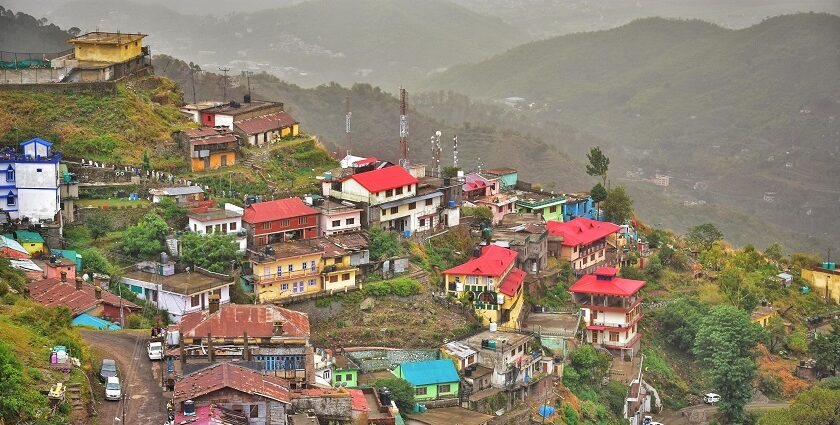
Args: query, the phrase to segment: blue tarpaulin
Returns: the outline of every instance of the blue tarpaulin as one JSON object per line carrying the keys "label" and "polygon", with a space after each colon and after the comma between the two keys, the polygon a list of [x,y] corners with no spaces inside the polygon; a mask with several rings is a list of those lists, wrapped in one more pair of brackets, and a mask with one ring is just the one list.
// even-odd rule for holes
{"label": "blue tarpaulin", "polygon": [[120,330],[121,328],[119,325],[97,317],[85,313],[80,315],[73,319],[72,324],[74,326],[86,327],[103,330]]}

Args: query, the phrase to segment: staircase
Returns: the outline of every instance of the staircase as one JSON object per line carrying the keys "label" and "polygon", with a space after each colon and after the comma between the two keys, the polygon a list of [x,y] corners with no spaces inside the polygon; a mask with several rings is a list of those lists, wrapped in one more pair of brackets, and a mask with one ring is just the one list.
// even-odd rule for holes
{"label": "staircase", "polygon": [[66,393],[73,410],[84,410],[84,406],[81,400],[81,387],[79,383],[72,383],[68,384]]}
{"label": "staircase", "polygon": [[429,283],[429,274],[424,270],[418,266],[412,263],[409,263],[410,278],[417,281],[422,284],[425,285]]}
{"label": "staircase", "polygon": [[179,256],[178,241],[178,240],[173,238],[171,239],[166,239],[166,244],[167,248],[171,255],[175,256]]}

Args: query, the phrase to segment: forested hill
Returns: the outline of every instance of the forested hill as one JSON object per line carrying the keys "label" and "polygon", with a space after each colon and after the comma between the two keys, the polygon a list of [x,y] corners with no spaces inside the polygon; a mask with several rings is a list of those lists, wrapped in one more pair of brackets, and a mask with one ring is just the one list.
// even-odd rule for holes
{"label": "forested hill", "polygon": [[485,16],[445,0],[313,0],[294,5],[249,13],[231,6],[225,16],[191,15],[176,12],[162,5],[138,1],[78,0],[64,3],[49,10],[47,16],[65,26],[73,25],[89,31],[97,27],[143,32],[150,35],[146,40],[154,52],[167,54],[201,64],[205,68],[217,70],[219,66],[268,72],[298,84],[313,86],[330,81],[346,83],[365,82],[392,88],[417,82],[432,71],[466,61],[477,61],[530,40],[525,32],[494,17]]}
{"label": "forested hill", "polygon": [[[62,51],[71,47],[66,41],[73,36],[52,23],[48,24],[46,18],[37,18],[24,13],[14,11],[0,6],[0,50],[8,52],[28,52],[49,53]],[[74,34],[78,34],[78,28],[71,28]],[[7,60],[4,55],[3,60]]]}
{"label": "forested hill", "polygon": [[[528,115],[543,137],[557,127],[571,126],[601,139],[612,156],[617,178],[641,168],[649,177],[657,170],[672,177],[667,194],[679,203],[702,200],[801,233],[803,238],[840,236],[840,180],[825,177],[840,175],[840,18],[830,14],[798,14],[771,18],[749,28],[733,31],[703,22],[654,18],[639,20],[613,30],[564,36],[527,44],[477,64],[458,66],[428,81],[427,89],[449,89],[487,100],[519,95],[536,106]],[[561,147],[574,157],[582,156],[587,146],[565,145]]]}
{"label": "forested hill", "polygon": [[[499,126],[470,124],[462,121],[444,122],[418,111],[413,105],[422,98],[409,92],[410,156],[413,161],[430,164],[431,154],[429,139],[437,130],[442,130],[442,166],[452,165],[452,136],[457,134],[459,146],[459,166],[470,169],[482,164],[486,167],[510,166],[520,170],[520,176],[528,181],[542,183],[546,189],[573,191],[588,190],[591,184],[585,174],[583,165],[571,159],[558,149],[538,138],[511,130],[500,121]],[[399,100],[392,94],[367,84],[357,84],[349,89],[336,84],[324,85],[309,89],[286,83],[271,75],[257,74],[250,77],[254,99],[284,101],[287,110],[301,123],[304,130],[317,136],[335,152],[345,152],[345,96],[351,96],[353,153],[357,155],[370,155],[395,162],[399,156]],[[166,56],[156,56],[153,61],[156,73],[178,82],[181,86],[187,101],[192,101],[192,82],[188,63]],[[223,99],[223,77],[215,73],[199,71],[195,73],[196,98],[200,101]],[[240,100],[246,92],[246,79],[242,76],[229,77],[228,98]],[[447,104],[445,98],[437,104]],[[422,96],[423,101],[428,103],[427,96]]]}

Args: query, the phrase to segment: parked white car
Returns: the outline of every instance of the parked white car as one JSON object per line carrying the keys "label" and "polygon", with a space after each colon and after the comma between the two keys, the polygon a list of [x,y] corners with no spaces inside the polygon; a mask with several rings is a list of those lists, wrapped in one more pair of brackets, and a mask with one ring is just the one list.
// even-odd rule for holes
{"label": "parked white car", "polygon": [[108,377],[105,386],[105,400],[113,400],[117,401],[121,399],[121,386],[120,381],[118,377]]}
{"label": "parked white car", "polygon": [[150,342],[147,348],[148,354],[150,360],[162,360],[164,351],[163,344],[160,342]]}
{"label": "parked white car", "polygon": [[704,403],[712,405],[721,401],[721,396],[715,393],[708,393],[703,396]]}

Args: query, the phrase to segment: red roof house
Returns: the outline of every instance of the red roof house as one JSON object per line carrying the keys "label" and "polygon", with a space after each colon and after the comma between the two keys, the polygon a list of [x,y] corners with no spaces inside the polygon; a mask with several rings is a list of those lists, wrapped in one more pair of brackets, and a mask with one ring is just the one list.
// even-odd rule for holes
{"label": "red roof house", "polygon": [[459,275],[500,276],[511,267],[514,263],[518,254],[512,250],[491,244],[482,248],[481,256],[471,259],[465,263],[447,270],[442,274]]}
{"label": "red roof house", "polygon": [[612,223],[593,220],[587,218],[579,217],[567,222],[549,221],[545,225],[549,233],[548,248],[550,256],[558,257],[570,262],[575,273],[581,275],[592,271],[608,262],[607,253],[607,237],[619,231],[621,227]]}
{"label": "red roof house", "polygon": [[248,232],[249,240],[249,245],[253,248],[275,243],[291,240],[309,239],[317,236],[318,211],[307,205],[298,197],[289,198],[252,204],[245,208],[242,220]]}
{"label": "red roof house", "polygon": [[646,283],[645,281],[626,279],[617,276],[618,270],[612,267],[601,267],[592,274],[585,275],[570,287],[569,291],[574,293],[603,295],[607,295],[621,297],[629,297],[635,295]]}
{"label": "red roof house", "polygon": [[349,179],[354,180],[368,191],[372,193],[376,193],[391,189],[417,184],[418,180],[402,167],[398,166],[392,166],[384,168],[351,175]]}
{"label": "red roof house", "polygon": [[183,318],[181,325],[185,338],[197,338],[206,337],[209,332],[216,337],[241,337],[246,331],[250,338],[281,338],[308,339],[310,335],[310,328],[308,316],[304,313],[279,307],[269,304],[252,305],[248,304],[221,304],[217,312],[211,313],[207,310],[198,311],[186,314]]}
{"label": "red roof house", "polygon": [[141,307],[105,290],[83,282],[79,279],[72,282],[51,278],[32,282],[27,285],[27,289],[31,298],[37,303],[46,307],[56,307],[61,306],[66,307],[70,310],[73,318],[83,313],[89,313],[95,316],[115,319],[120,317],[120,305],[123,309],[123,318],[134,312],[140,311]]}
{"label": "red roof house", "polygon": [[573,246],[589,244],[607,236],[620,230],[620,226],[609,222],[603,222],[581,217],[567,222],[548,221],[546,225],[550,236],[563,236],[562,244],[565,246]]}

